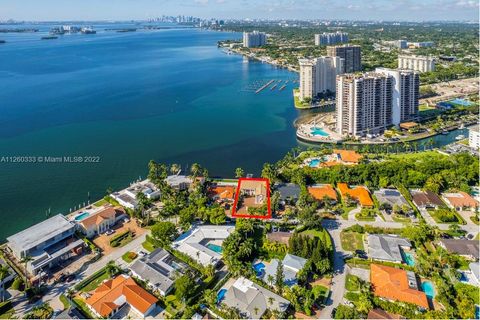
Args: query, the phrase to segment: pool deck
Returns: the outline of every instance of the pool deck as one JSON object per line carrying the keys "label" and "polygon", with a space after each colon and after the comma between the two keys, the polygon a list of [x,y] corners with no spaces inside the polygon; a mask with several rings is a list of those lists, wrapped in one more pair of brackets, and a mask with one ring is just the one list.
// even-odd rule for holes
{"label": "pool deck", "polygon": [[[306,123],[308,124],[303,124],[299,126],[296,132],[297,137],[302,140],[309,142],[337,143],[341,143],[344,139],[340,135],[327,127],[321,124]],[[318,135],[312,134],[313,128],[318,128],[327,134],[325,135]]]}

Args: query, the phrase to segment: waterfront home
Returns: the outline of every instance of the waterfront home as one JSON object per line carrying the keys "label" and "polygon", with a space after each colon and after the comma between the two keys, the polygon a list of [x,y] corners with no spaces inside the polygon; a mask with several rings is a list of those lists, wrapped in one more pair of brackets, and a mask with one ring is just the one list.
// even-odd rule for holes
{"label": "waterfront home", "polygon": [[182,274],[188,267],[165,250],[160,248],[147,255],[138,259],[129,267],[132,275],[144,281],[151,290],[159,293],[163,296],[166,296],[171,290],[173,288],[175,279]]}
{"label": "waterfront home", "polygon": [[[288,286],[292,286],[297,284],[297,276],[298,272],[303,269],[307,261],[307,259],[294,255],[290,254],[286,254],[284,258],[281,263],[283,267],[284,280],[284,284]],[[262,278],[264,281],[270,285],[274,285],[277,273],[277,268],[279,263],[279,259],[272,259],[269,263],[265,265],[264,274]],[[269,276],[271,276],[274,281],[270,283]]]}
{"label": "waterfront home", "polygon": [[374,190],[374,194],[377,199],[379,204],[388,204],[392,209],[395,205],[401,207],[406,206],[410,207],[407,201],[403,195],[396,189],[383,189],[382,187],[382,189],[375,191]]}
{"label": "waterfront home", "polygon": [[328,167],[338,165],[344,165],[348,166],[357,165],[363,157],[363,156],[353,150],[347,150],[335,149],[332,154],[326,156],[326,161],[320,163],[320,167]]}
{"label": "waterfront home", "polygon": [[174,189],[179,190],[186,190],[191,188],[196,183],[204,184],[206,178],[202,177],[197,177],[195,180],[189,176],[177,174],[175,175],[171,175],[166,178],[166,183],[171,187]]}
{"label": "waterfront home", "polygon": [[250,319],[259,319],[264,315],[267,310],[275,310],[283,314],[291,303],[289,301],[265,288],[243,277],[229,280],[219,292],[224,292],[223,302],[229,307],[238,309],[243,318],[244,317]]}
{"label": "waterfront home", "polygon": [[7,245],[15,258],[19,261],[27,257],[31,259],[27,264],[27,271],[33,275],[52,267],[58,263],[82,252],[84,242],[75,236],[76,227],[74,222],[68,221],[63,215],[59,214],[7,238]]}
{"label": "waterfront home", "polygon": [[458,210],[474,210],[479,207],[479,202],[473,198],[473,197],[466,193],[462,191],[457,191],[459,192],[449,193],[442,193],[442,197],[445,201],[449,207]]}
{"label": "waterfront home", "polygon": [[146,317],[156,308],[157,298],[138,285],[132,278],[125,275],[120,275],[115,278],[108,280],[100,285],[86,301],[87,306],[97,317],[104,318],[111,318],[124,306],[129,307],[137,317]]}
{"label": "waterfront home", "polygon": [[160,196],[160,192],[156,186],[148,180],[137,182],[131,185],[127,188],[117,192],[113,192],[110,196],[117,201],[123,206],[132,210],[136,209],[138,205],[137,196],[139,193],[143,193],[147,199],[154,200],[158,199]]}
{"label": "waterfront home", "polygon": [[78,224],[82,232],[86,237],[91,238],[103,233],[110,229],[118,222],[123,219],[128,217],[123,207],[107,207],[102,210],[95,212],[91,214],[87,217],[81,220]]}
{"label": "waterfront home", "polygon": [[315,199],[319,201],[324,201],[325,199],[329,199],[331,204],[335,204],[337,202],[338,198],[337,193],[333,187],[329,184],[325,184],[323,185],[315,185],[308,187],[308,191],[312,196]]}
{"label": "waterfront home", "polygon": [[445,205],[442,201],[438,195],[429,190],[412,190],[410,191],[414,204],[420,209],[429,209],[427,208],[436,209],[445,206]]}
{"label": "waterfront home", "polygon": [[399,237],[391,235],[375,234],[369,234],[367,238],[368,240],[368,251],[367,253],[370,258],[376,260],[393,262],[398,263],[402,263],[404,259],[402,255],[402,250],[410,250],[412,246],[410,241],[404,238]]}
{"label": "waterfront home", "polygon": [[337,186],[343,199],[351,198],[363,207],[373,207],[374,203],[367,188],[363,186],[358,186],[351,188],[345,183],[338,183]]}
{"label": "waterfront home", "polygon": [[428,309],[429,305],[426,294],[418,289],[418,285],[416,277],[413,272],[386,266],[375,264],[370,264],[370,278],[374,295],[387,300],[411,303],[416,305],[424,309]]}
{"label": "waterfront home", "polygon": [[[239,181],[240,186],[239,187],[239,191],[241,195],[245,198],[244,201],[246,206],[251,205],[263,205],[267,199],[267,185],[266,181],[256,180],[252,180],[244,179]],[[255,201],[247,201],[252,198]]]}
{"label": "waterfront home", "polygon": [[209,187],[207,194],[212,200],[222,202],[233,202],[234,200],[235,191],[236,187],[229,185],[216,185]]}
{"label": "waterfront home", "polygon": [[479,257],[479,240],[453,239],[441,239],[438,243],[441,247],[448,251],[448,252],[457,254],[466,258],[474,261],[478,261]]}
{"label": "waterfront home", "polygon": [[173,242],[172,247],[177,250],[189,256],[203,266],[212,265],[216,266],[222,257],[222,242],[234,231],[235,227],[230,225],[201,225],[194,227],[179,237]]}
{"label": "waterfront home", "polygon": [[300,195],[300,186],[296,184],[290,183],[283,183],[275,186],[275,188],[274,192],[278,192],[280,196],[279,201],[280,199],[280,204],[284,206],[287,204],[295,204],[297,201]]}

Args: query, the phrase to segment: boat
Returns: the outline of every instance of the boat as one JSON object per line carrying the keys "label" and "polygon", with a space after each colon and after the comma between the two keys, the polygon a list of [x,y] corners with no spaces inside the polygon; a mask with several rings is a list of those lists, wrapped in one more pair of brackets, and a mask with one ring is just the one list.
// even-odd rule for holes
{"label": "boat", "polygon": [[464,123],[461,123],[460,127],[459,125],[459,129],[464,129],[465,127]]}
{"label": "boat", "polygon": [[94,31],[92,27],[82,27],[81,29],[81,33],[84,34],[96,34],[96,33],[95,29]]}
{"label": "boat", "polygon": [[448,131],[444,129],[445,130],[442,130],[441,134],[443,135],[447,135],[449,132]]}
{"label": "boat", "polygon": [[459,135],[454,138],[458,141],[461,140],[462,140],[466,138],[464,135]]}
{"label": "boat", "polygon": [[56,36],[44,36],[40,38],[42,39],[40,40],[51,40],[58,39],[58,37]]}

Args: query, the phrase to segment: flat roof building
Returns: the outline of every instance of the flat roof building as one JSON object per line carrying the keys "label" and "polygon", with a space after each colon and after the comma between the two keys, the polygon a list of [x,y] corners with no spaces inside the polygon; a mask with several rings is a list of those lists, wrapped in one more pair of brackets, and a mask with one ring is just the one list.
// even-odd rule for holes
{"label": "flat roof building", "polygon": [[435,70],[435,60],[433,57],[427,56],[405,55],[398,55],[398,69],[405,69],[412,70],[420,72],[429,72]]}
{"label": "flat roof building", "polygon": [[369,234],[367,240],[368,238],[368,253],[369,257],[376,260],[387,261],[398,263],[403,263],[402,249],[410,249],[412,245],[407,239],[396,236],[379,234]]}

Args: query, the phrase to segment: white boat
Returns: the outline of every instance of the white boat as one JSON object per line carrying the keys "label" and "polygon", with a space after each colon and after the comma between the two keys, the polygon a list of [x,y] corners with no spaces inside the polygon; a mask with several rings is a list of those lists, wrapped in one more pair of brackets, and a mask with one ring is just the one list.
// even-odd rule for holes
{"label": "white boat", "polygon": [[457,140],[461,140],[465,139],[465,136],[463,135],[459,135],[454,138]]}

